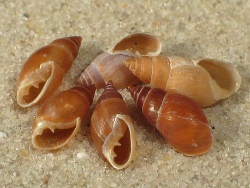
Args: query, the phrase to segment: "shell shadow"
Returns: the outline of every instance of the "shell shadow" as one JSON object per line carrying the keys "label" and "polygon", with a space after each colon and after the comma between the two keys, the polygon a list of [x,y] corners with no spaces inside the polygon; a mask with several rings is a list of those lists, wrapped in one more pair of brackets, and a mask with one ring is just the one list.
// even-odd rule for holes
{"label": "shell shadow", "polygon": [[[203,54],[198,54],[197,55],[198,51],[196,47],[195,41],[197,41],[197,39],[193,38],[186,40],[183,42],[178,43],[172,42],[168,44],[165,48],[166,50],[163,51],[163,55],[172,56],[192,57],[195,55],[196,56],[200,56]],[[175,41],[175,39],[171,39],[169,40]]]}
{"label": "shell shadow", "polygon": [[100,48],[99,42],[91,41],[85,41],[87,42],[83,42],[80,49],[79,50],[78,55],[75,61],[76,66],[77,66],[82,70],[83,70],[91,63],[93,59],[103,52],[104,52],[104,49]]}

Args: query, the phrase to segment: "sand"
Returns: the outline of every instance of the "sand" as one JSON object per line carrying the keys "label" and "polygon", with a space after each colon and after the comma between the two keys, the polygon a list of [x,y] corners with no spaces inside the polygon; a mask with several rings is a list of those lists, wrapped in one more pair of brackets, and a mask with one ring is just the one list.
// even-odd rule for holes
{"label": "sand", "polygon": [[[24,0],[0,0],[0,136],[0,187],[94,187],[141,187],[145,188],[166,187],[249,187],[250,161],[250,116],[250,39],[249,35],[250,27],[250,1],[244,0],[218,1],[190,1],[178,0],[162,1],[158,0],[150,1],[137,0],[132,3],[128,1],[82,0],[56,0],[52,1]],[[162,55],[176,55],[190,57],[206,57],[225,61],[233,64],[239,72],[242,78],[242,84],[239,90],[235,94],[213,106],[204,109],[210,123],[214,142],[210,151],[204,155],[195,157],[187,157],[173,150],[158,132],[151,128],[139,114],[129,95],[126,100],[133,118],[136,124],[137,140],[137,148],[134,161],[124,170],[117,170],[113,168],[99,156],[92,142],[88,122],[84,124],[76,136],[64,147],[56,151],[49,152],[36,149],[31,145],[31,125],[38,107],[23,108],[19,107],[16,101],[16,81],[21,68],[31,53],[55,39],[67,36],[80,35],[83,39],[79,54],[70,70],[65,77],[59,91],[68,89],[74,85],[76,79],[82,71],[97,55],[111,47],[114,42],[133,32],[151,32],[158,36],[164,45]]]}

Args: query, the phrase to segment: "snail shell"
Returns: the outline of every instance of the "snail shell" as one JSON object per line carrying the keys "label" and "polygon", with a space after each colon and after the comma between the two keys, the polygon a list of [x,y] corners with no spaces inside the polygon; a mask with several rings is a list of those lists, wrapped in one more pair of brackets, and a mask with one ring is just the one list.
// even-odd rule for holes
{"label": "snail shell", "polygon": [[122,54],[126,55],[139,57],[140,56],[154,56],[159,55],[162,49],[162,45],[159,39],[154,35],[150,33],[142,32],[137,32],[139,33],[134,33],[127,36],[122,39],[111,48],[110,53],[113,54]]}
{"label": "snail shell", "polygon": [[36,148],[46,150],[50,150],[57,149],[65,145],[70,141],[80,128],[82,120],[86,118],[93,100],[93,98],[95,91],[94,85],[89,87],[75,87],[70,89],[66,91],[61,92],[53,96],[44,102],[39,109],[36,117],[33,123],[32,132],[32,143]]}
{"label": "snail shell", "polygon": [[123,61],[128,59],[132,57],[120,54],[112,55],[108,52],[104,52],[95,58],[91,64],[86,68],[77,80],[78,85],[90,85],[94,84],[95,85],[97,89],[105,87],[107,82],[110,80],[112,80],[115,87],[118,89],[124,88],[130,85],[133,85],[139,83],[140,81],[137,77],[133,75],[123,63]]}
{"label": "snail shell", "polygon": [[121,94],[115,89],[111,81],[110,80],[105,88],[103,93],[98,100],[96,107],[92,115],[91,120],[91,133],[93,141],[100,155],[110,163],[114,168],[119,169],[123,169],[129,165],[133,157],[136,145],[135,132],[133,122],[128,114],[128,110],[126,105],[122,98]]}
{"label": "snail shell", "polygon": [[177,151],[185,155],[189,156],[193,156],[200,155],[205,153],[211,148],[212,144],[212,138],[210,128],[205,114],[199,105],[195,102],[189,98],[183,95],[175,93],[167,93],[161,89],[153,88],[146,86],[143,87],[139,86],[129,87],[131,95],[134,99],[137,105],[138,109],[140,109],[148,122],[160,132],[168,143]]}
{"label": "snail shell", "polygon": [[160,56],[156,56],[154,57],[142,57],[136,58],[129,60],[124,61],[124,64],[140,79],[145,83],[147,83],[154,87],[161,88],[168,92],[172,92],[181,94],[187,96],[195,101],[202,107],[206,107],[210,106],[214,104],[220,100],[229,97],[239,89],[241,82],[241,78],[239,74],[232,64],[216,60],[210,59],[192,59],[174,56],[165,58]]}
{"label": "snail shell", "polygon": [[73,37],[60,38],[41,48],[34,52],[28,59],[24,64],[18,78],[17,85],[17,103],[22,107],[28,107],[36,104],[41,102],[55,92],[58,87],[60,86],[62,81],[65,74],[70,68],[72,64],[78,53],[79,48],[81,43],[81,36],[71,36]]}
{"label": "snail shell", "polygon": [[146,33],[136,33],[129,35],[120,41],[116,44],[114,46],[109,52],[105,52],[100,55],[94,59],[90,65],[84,70],[77,80],[78,85],[88,85],[95,84],[97,88],[101,88],[105,87],[107,82],[112,79],[114,86],[118,89],[125,88],[129,86],[129,85],[133,85],[138,83],[141,81],[137,77],[133,75],[123,63],[123,61],[132,58],[131,56],[158,55],[161,51],[162,46],[158,38],[152,34]]}

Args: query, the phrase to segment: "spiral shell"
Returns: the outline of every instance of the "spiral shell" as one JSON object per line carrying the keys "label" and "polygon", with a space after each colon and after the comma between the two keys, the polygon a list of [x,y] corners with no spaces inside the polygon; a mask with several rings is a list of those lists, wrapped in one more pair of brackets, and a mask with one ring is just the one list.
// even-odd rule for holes
{"label": "spiral shell", "polygon": [[80,85],[88,85],[95,84],[97,88],[101,88],[105,87],[107,82],[112,79],[114,86],[118,89],[125,88],[131,85],[137,84],[141,81],[137,77],[132,74],[123,63],[123,61],[132,58],[131,56],[158,55],[161,51],[162,46],[158,38],[152,34],[146,33],[136,33],[127,36],[116,44],[114,46],[109,52],[105,52],[100,55],[93,60],[91,64],[87,67],[79,77],[76,82]]}
{"label": "spiral shell", "polygon": [[132,57],[120,54],[112,55],[107,52],[104,52],[95,58],[91,64],[87,67],[77,80],[78,85],[92,85],[92,84],[96,85],[96,88],[104,88],[109,80],[112,80],[115,87],[118,89],[124,88],[130,85],[133,85],[139,83],[140,81],[138,78],[133,75],[123,63],[123,61],[128,59]]}
{"label": "spiral shell", "polygon": [[60,86],[62,81],[65,74],[70,68],[72,64],[78,53],[79,48],[81,43],[81,36],[71,36],[73,37],[60,38],[41,48],[34,52],[28,59],[24,64],[18,78],[17,85],[17,103],[22,107],[28,107],[34,105],[41,102],[55,92],[58,87]]}
{"label": "spiral shell", "polygon": [[92,115],[91,120],[91,133],[93,141],[100,155],[110,163],[114,168],[119,169],[123,169],[129,165],[133,157],[136,145],[135,132],[133,122],[128,114],[128,110],[126,105],[122,98],[121,94],[115,89],[111,81],[109,81],[103,93],[98,100],[96,107]]}
{"label": "spiral shell", "polygon": [[32,132],[32,142],[35,148],[46,150],[50,150],[57,149],[65,145],[70,141],[80,128],[82,120],[83,120],[87,117],[90,107],[92,103],[95,90],[94,85],[89,87],[74,87],[66,91],[61,92],[53,96],[44,102],[39,109],[36,117],[33,123]]}
{"label": "spiral shell", "polygon": [[232,64],[216,60],[210,59],[192,59],[174,56],[165,58],[160,56],[153,57],[142,57],[136,58],[129,60],[124,61],[124,63],[129,69],[134,74],[145,83],[147,83],[154,87],[161,88],[168,92],[173,92],[181,94],[187,96],[195,101],[202,107],[207,107],[212,105],[216,103],[220,100],[224,99],[230,96],[238,90],[240,86],[241,82],[241,78],[239,74]]}
{"label": "spiral shell", "polygon": [[132,96],[136,102],[138,109],[140,109],[148,122],[160,132],[168,143],[177,151],[185,155],[189,156],[193,156],[200,155],[205,153],[211,148],[212,144],[212,137],[210,128],[205,114],[199,105],[189,98],[185,96],[175,93],[167,93],[161,89],[151,88],[147,86],[141,87],[140,85],[135,87],[129,87],[130,92]]}

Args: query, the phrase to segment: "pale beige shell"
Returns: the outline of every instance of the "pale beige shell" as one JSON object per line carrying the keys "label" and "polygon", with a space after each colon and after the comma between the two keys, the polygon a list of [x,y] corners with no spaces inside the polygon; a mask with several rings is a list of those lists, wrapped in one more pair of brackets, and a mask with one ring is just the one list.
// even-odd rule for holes
{"label": "pale beige shell", "polygon": [[137,32],[139,33],[134,33],[127,36],[122,39],[111,48],[110,53],[113,54],[122,54],[126,55],[139,57],[140,56],[154,56],[159,55],[162,49],[162,45],[160,41],[154,34],[143,32]]}
{"label": "pale beige shell", "polygon": [[44,102],[39,109],[36,117],[33,123],[32,132],[32,143],[34,146],[36,148],[44,150],[52,150],[57,149],[65,145],[75,136],[79,129],[83,120],[87,117],[90,107],[92,103],[95,90],[94,85],[89,87],[75,87],[70,89],[66,91],[61,92],[53,96]]}
{"label": "pale beige shell", "polygon": [[27,60],[24,64],[18,78],[17,83],[17,103],[22,107],[27,107],[35,105],[42,102],[54,93],[61,84],[63,77],[70,68],[72,64],[78,53],[79,48],[81,44],[81,36],[73,36],[71,37],[60,38],[53,41],[49,44],[39,49],[32,54]]}
{"label": "pale beige shell", "polygon": [[176,56],[170,57],[165,58],[160,56],[154,57],[142,57],[136,58],[129,60],[124,61],[124,64],[140,79],[145,83],[152,85],[154,87],[163,89],[169,92],[173,92],[181,94],[187,96],[195,101],[202,107],[206,107],[210,106],[214,104],[220,100],[224,99],[230,96],[238,90],[240,86],[241,82],[241,78],[239,74],[232,64],[221,61],[210,59],[202,58],[204,59],[192,59],[181,57]]}
{"label": "pale beige shell", "polygon": [[127,167],[131,162],[133,158],[136,146],[136,142],[134,126],[133,122],[128,114],[128,110],[126,105],[118,91],[113,86],[112,82],[108,82],[103,93],[98,100],[96,107],[92,115],[91,120],[91,133],[93,141],[100,155],[111,164],[114,168],[118,169],[122,169]]}

